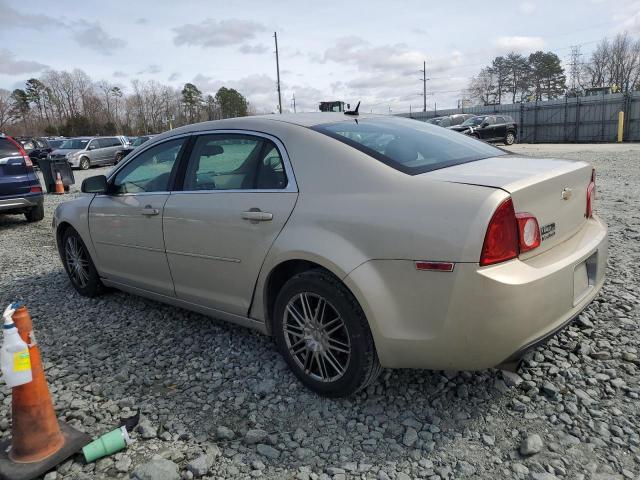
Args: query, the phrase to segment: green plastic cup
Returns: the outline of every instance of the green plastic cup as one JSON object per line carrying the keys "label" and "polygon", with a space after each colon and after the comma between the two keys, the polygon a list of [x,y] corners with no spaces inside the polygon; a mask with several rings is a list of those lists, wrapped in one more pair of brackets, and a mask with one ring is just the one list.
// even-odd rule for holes
{"label": "green plastic cup", "polygon": [[105,456],[113,454],[125,448],[131,441],[125,426],[124,426],[103,435],[87,445],[82,450],[86,462],[89,463]]}

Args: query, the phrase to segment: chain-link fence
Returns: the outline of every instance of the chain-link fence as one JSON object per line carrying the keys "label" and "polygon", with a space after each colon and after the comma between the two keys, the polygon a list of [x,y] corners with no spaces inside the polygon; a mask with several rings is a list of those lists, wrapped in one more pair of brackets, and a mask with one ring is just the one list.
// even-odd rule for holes
{"label": "chain-link fence", "polygon": [[556,100],[515,104],[483,106],[423,112],[406,113],[398,115],[425,121],[434,117],[458,113],[487,114],[509,114],[518,123],[518,141],[522,143],[554,143],[613,142],[617,141],[618,123],[618,112],[624,111],[624,141],[640,141],[640,91],[627,94],[613,94],[594,96],[565,98]]}

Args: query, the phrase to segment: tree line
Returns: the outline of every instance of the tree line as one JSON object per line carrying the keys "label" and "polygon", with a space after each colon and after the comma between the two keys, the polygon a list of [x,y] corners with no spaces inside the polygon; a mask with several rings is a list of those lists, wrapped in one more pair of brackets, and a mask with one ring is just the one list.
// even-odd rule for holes
{"label": "tree line", "polygon": [[183,125],[202,121],[241,116],[252,114],[252,108],[244,96],[234,89],[222,87],[213,95],[204,93],[191,83],[186,83],[181,90],[152,80],[148,81],[132,80],[127,88],[105,80],[94,81],[82,70],[76,69],[72,71],[47,71],[41,77],[27,79],[24,87],[11,91],[0,89],[0,132],[15,135],[62,135],[66,136],[123,134],[132,135],[157,133]]}
{"label": "tree line", "polygon": [[613,40],[603,39],[591,54],[588,62],[582,62],[578,54],[571,59],[570,65],[569,80],[559,56],[552,52],[537,51],[527,56],[513,52],[507,55],[494,58],[491,64],[481,69],[479,73],[470,80],[467,93],[470,98],[484,105],[550,100],[566,96],[577,96],[582,94],[587,87],[610,87],[612,92],[627,92],[640,89],[640,40],[634,40],[626,33],[616,35]]}

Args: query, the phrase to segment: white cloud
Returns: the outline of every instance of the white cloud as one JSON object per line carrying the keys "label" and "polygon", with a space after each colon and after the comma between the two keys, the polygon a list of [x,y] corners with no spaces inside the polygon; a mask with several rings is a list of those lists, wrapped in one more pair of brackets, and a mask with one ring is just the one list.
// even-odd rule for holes
{"label": "white cloud", "polygon": [[36,61],[18,60],[15,59],[15,55],[7,49],[0,49],[0,74],[17,75],[41,71],[49,67]]}
{"label": "white cloud", "polygon": [[527,53],[542,49],[544,48],[545,42],[542,37],[524,36],[503,36],[497,38],[494,43],[498,50],[502,52],[510,52],[512,51],[520,53]]}
{"label": "white cloud", "polygon": [[129,74],[125,72],[120,70],[115,70],[112,75],[117,78],[125,78],[129,76]]}
{"label": "white cloud", "polygon": [[192,45],[204,47],[220,47],[242,43],[255,38],[256,34],[261,32],[266,31],[266,27],[259,23],[252,21],[237,19],[231,19],[218,21],[209,17],[198,24],[186,24],[172,29],[175,33],[174,42],[177,46],[184,45]]}
{"label": "white cloud", "polygon": [[174,72],[168,77],[168,81],[172,82],[178,80],[181,76],[182,75],[178,72]]}
{"label": "white cloud", "polygon": [[126,46],[126,42],[122,39],[114,37],[107,33],[98,22],[90,23],[87,27],[85,22],[77,22],[75,26],[77,31],[74,34],[74,38],[79,45],[93,50],[104,55],[112,55],[114,51],[122,48]]}
{"label": "white cloud", "polygon": [[143,74],[156,74],[162,71],[162,69],[159,65],[155,64],[151,64],[137,72],[138,75]]}
{"label": "white cloud", "polygon": [[28,9],[23,8],[19,11],[9,6],[6,1],[0,0],[0,16],[2,19],[2,29],[5,30],[12,28],[26,28],[39,30],[43,28],[50,27],[62,26],[65,24],[58,18],[44,14],[33,14],[28,12]]}
{"label": "white cloud", "polygon": [[530,1],[524,1],[522,2],[521,2],[519,7],[522,12],[527,15],[529,15],[533,14],[536,9],[536,5],[534,2]]}
{"label": "white cloud", "polygon": [[246,44],[244,44],[239,47],[238,51],[241,53],[246,54],[261,54],[265,53],[270,49],[264,45],[260,44],[252,45]]}

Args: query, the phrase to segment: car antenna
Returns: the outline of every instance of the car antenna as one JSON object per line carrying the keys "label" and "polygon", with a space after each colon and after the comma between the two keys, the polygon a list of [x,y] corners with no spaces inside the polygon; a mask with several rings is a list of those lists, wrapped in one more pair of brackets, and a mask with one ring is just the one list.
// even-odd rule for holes
{"label": "car antenna", "polygon": [[344,112],[345,115],[358,116],[359,114],[358,110],[361,102],[359,101],[356,106],[354,110],[348,110]]}

